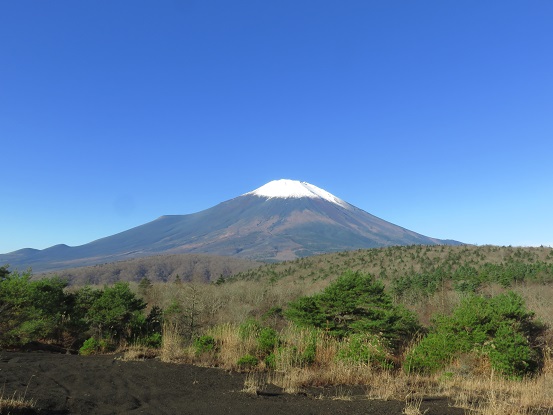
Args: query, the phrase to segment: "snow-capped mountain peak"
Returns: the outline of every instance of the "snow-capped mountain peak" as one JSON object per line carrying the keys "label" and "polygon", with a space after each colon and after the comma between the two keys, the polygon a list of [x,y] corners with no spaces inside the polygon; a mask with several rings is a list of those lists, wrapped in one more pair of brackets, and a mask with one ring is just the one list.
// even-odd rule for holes
{"label": "snow-capped mountain peak", "polygon": [[281,179],[272,181],[244,195],[253,195],[261,197],[274,198],[301,198],[305,197],[310,198],[320,198],[346,208],[350,207],[347,203],[323,189],[309,183],[285,179]]}

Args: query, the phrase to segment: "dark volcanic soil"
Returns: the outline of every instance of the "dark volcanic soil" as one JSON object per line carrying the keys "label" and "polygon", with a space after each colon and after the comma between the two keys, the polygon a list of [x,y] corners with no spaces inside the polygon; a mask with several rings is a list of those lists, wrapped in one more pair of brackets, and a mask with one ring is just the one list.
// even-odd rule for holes
{"label": "dark volcanic soil", "polygon": [[[241,392],[244,386],[245,375],[212,368],[203,368],[186,365],[167,364],[156,360],[129,362],[117,360],[112,356],[99,356],[87,357],[36,352],[26,353],[0,352],[0,394],[8,398],[15,392],[26,393],[26,398],[35,400],[38,414],[206,414],[214,415],[249,414],[271,415],[276,414],[336,414],[397,415],[402,414],[404,402],[367,400],[361,396],[349,400],[315,399],[326,391],[310,390],[308,394],[298,395],[281,394],[277,389],[271,389],[271,394],[258,395]],[[463,415],[463,410],[449,407],[446,400],[430,400],[422,402],[422,412],[427,409],[426,415]]]}

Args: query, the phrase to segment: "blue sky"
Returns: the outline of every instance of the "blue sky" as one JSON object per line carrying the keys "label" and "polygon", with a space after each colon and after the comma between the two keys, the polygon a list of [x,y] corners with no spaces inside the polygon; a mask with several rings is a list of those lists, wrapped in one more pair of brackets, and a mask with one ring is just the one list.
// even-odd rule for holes
{"label": "blue sky", "polygon": [[2,156],[0,223],[0,254],[27,247],[42,249],[58,243],[78,245],[134,227],[166,214],[191,214],[252,190],[274,179],[287,178],[310,182],[379,217],[425,235],[480,244],[513,245],[553,245],[553,24],[553,3],[549,0],[519,1],[235,1],[28,1],[0,2],[0,143]]}

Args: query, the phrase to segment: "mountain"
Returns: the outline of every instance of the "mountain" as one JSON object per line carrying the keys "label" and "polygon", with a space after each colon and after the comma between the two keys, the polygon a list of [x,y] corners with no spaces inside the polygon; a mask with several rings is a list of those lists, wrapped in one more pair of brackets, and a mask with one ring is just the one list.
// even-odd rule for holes
{"label": "mountain", "polygon": [[245,258],[262,261],[277,261],[323,253],[384,246],[422,244],[426,245],[445,244],[461,244],[455,241],[436,239],[419,234],[378,218],[309,183],[290,180],[275,180],[257,189],[195,214],[164,216],[138,227],[79,246],[58,245],[42,250],[24,249],[0,256],[0,264],[8,263],[14,269],[32,267],[34,272],[40,272],[105,263],[159,254],[204,253]]}

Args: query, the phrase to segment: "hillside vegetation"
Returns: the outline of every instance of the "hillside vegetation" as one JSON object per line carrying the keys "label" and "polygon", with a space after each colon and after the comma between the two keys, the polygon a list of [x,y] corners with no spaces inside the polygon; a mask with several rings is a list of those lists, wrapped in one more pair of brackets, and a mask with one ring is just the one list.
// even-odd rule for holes
{"label": "hillside vegetation", "polygon": [[232,279],[259,280],[267,279],[273,282],[283,279],[318,281],[334,278],[348,270],[365,272],[394,284],[398,295],[407,290],[409,286],[427,286],[430,290],[435,280],[450,279],[457,281],[460,289],[473,290],[485,283],[496,282],[504,286],[525,281],[553,282],[553,249],[548,247],[509,247],[464,245],[460,246],[445,246],[410,245],[340,252],[310,257],[268,265],[260,268],[237,273]]}
{"label": "hillside vegetation", "polygon": [[74,268],[41,274],[40,277],[48,277],[57,276],[65,280],[71,285],[87,285],[112,284],[118,282],[138,282],[144,278],[154,282],[164,282],[173,281],[178,278],[183,281],[211,282],[221,277],[226,278],[236,273],[242,272],[259,267],[262,263],[239,258],[202,254],[180,254],[176,255],[159,255],[85,267]]}
{"label": "hillside vegetation", "polygon": [[261,266],[217,279],[211,283],[173,279],[165,283],[155,283],[142,274],[139,283],[119,283],[102,288],[68,286],[59,278],[30,279],[30,275],[4,270],[0,282],[0,346],[21,345],[29,341],[46,341],[74,348],[85,354],[126,349],[126,358],[159,355],[163,361],[213,365],[252,373],[244,389],[254,391],[271,382],[292,393],[308,386],[351,384],[366,386],[369,397],[383,399],[437,395],[451,397],[454,405],[466,408],[469,414],[542,414],[553,406],[553,249],[482,246],[409,246],[342,252]]}

